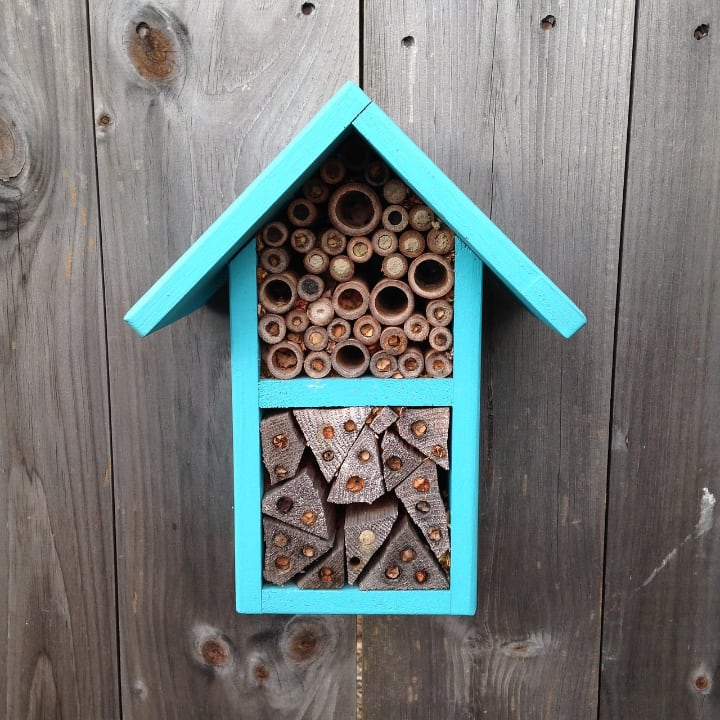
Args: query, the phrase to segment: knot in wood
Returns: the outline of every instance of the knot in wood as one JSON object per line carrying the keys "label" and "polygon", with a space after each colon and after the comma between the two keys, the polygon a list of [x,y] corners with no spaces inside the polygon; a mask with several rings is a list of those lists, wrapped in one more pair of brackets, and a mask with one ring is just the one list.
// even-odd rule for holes
{"label": "knot in wood", "polygon": [[0,182],[7,182],[18,176],[21,172],[26,162],[26,155],[25,146],[22,138],[18,134],[14,122],[9,121],[0,116]]}
{"label": "knot in wood", "polygon": [[262,663],[258,663],[253,667],[252,672],[254,678],[257,682],[261,683],[268,679],[270,675],[268,668]]}
{"label": "knot in wood", "polygon": [[160,27],[163,23],[163,18],[157,17],[148,22],[142,21],[137,24],[129,42],[129,56],[132,63],[139,75],[148,82],[157,83],[168,83],[177,75],[181,59],[180,45],[177,38],[169,27]]}
{"label": "knot in wood", "polygon": [[203,660],[208,664],[214,666],[221,666],[227,663],[230,654],[228,646],[222,641],[218,639],[211,639],[204,642],[201,646],[200,650]]}

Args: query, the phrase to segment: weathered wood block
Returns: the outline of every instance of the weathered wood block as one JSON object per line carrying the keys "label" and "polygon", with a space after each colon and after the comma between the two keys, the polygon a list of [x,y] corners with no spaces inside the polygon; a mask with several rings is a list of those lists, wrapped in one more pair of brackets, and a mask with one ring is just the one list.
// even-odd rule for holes
{"label": "weathered wood block", "polygon": [[345,583],[345,547],[342,529],[338,529],[333,549],[326,555],[307,569],[305,573],[297,579],[297,586],[302,589],[338,589],[343,587]]}
{"label": "weathered wood block", "polygon": [[371,408],[363,407],[305,409],[294,410],[294,416],[312,452],[325,479],[330,482],[337,472],[351,447],[358,437]]}
{"label": "weathered wood block", "polygon": [[304,437],[295,423],[291,411],[286,411],[265,416],[260,423],[260,431],[263,463],[268,471],[271,484],[275,484],[293,477],[296,473],[306,445]]}
{"label": "weathered wood block", "polygon": [[397,420],[398,415],[391,407],[377,407],[372,410],[370,415],[371,421],[369,425],[373,432],[379,435],[381,434]]}
{"label": "weathered wood block", "polygon": [[446,510],[439,489],[437,477],[437,468],[433,462],[426,459],[402,482],[395,489],[395,493],[405,507],[409,515],[422,532],[436,557],[440,558],[450,550],[450,545]]}
{"label": "weathered wood block", "polygon": [[450,407],[434,407],[432,408],[406,408],[397,421],[396,426],[401,437],[439,465],[445,469],[449,469],[448,444],[448,439],[450,420]]}
{"label": "weathered wood block", "polygon": [[263,577],[269,582],[281,586],[332,548],[333,538],[324,539],[272,518],[263,517],[264,554]]}
{"label": "weathered wood block", "polygon": [[370,505],[349,505],[346,512],[344,527],[348,583],[353,585],[370,559],[386,540],[398,516],[398,504],[396,498],[390,494]]}
{"label": "weathered wood block", "polygon": [[338,472],[337,477],[332,485],[328,498],[330,502],[339,504],[358,503],[371,503],[381,496],[385,491],[381,467],[379,446],[375,435],[369,426],[365,425],[349,451]]}
{"label": "weathered wood block", "polygon": [[262,512],[295,527],[323,538],[331,538],[335,527],[335,507],[327,502],[327,487],[313,465],[309,464],[301,469],[296,477],[267,491],[262,500]]}
{"label": "weathered wood block", "polygon": [[447,589],[449,585],[446,575],[433,555],[415,529],[406,515],[402,515],[395,525],[387,541],[379,553],[369,563],[365,573],[358,583],[361,590]]}
{"label": "weathered wood block", "polygon": [[390,491],[406,478],[410,473],[416,469],[425,458],[418,450],[402,440],[393,432],[389,430],[384,433],[381,445],[384,479],[386,490]]}

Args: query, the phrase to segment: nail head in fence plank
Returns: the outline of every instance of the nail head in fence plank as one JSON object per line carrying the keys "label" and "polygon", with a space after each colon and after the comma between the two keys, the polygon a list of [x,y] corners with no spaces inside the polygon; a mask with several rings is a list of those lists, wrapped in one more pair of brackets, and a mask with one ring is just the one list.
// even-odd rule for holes
{"label": "nail head in fence plank", "polygon": [[385,431],[381,445],[385,487],[388,491],[392,490],[422,463],[425,458],[418,450],[402,440],[393,431]]}
{"label": "nail head in fence plank", "polygon": [[297,476],[280,485],[274,487],[266,492],[262,501],[262,512],[277,519],[323,538],[332,537],[335,525],[335,507],[327,502],[327,486],[323,481],[313,464],[309,463],[301,469]]}
{"label": "nail head in fence plank", "polygon": [[375,558],[371,559],[359,584],[360,590],[386,590],[447,589],[449,585],[447,577],[437,561],[406,515],[401,515],[384,546]]}
{"label": "nail head in fence plank", "polygon": [[263,517],[264,556],[263,576],[267,581],[279,586],[283,585],[331,549],[334,539],[334,534],[328,539],[321,538],[291,525],[279,521],[273,518]]}
{"label": "nail head in fence plank", "polygon": [[294,477],[296,473],[306,446],[304,437],[294,421],[291,411],[286,411],[264,417],[260,425],[260,432],[263,462],[269,474],[271,485]]}
{"label": "nail head in fence plank", "polygon": [[364,569],[370,559],[386,540],[398,516],[398,502],[391,494],[370,505],[352,504],[347,507],[344,525],[348,584],[354,584]]}
{"label": "nail head in fence plank", "polygon": [[334,408],[296,409],[293,413],[325,479],[329,482],[334,477],[365,424],[366,419],[370,411],[370,407],[358,406],[359,407]]}
{"label": "nail head in fence plank", "polygon": [[440,560],[450,549],[450,543],[446,509],[440,494],[437,477],[437,467],[432,461],[426,459],[395,488],[395,493],[405,507],[409,515],[422,532],[436,557]]}
{"label": "nail head in fence plank", "polygon": [[448,438],[450,419],[450,407],[438,407],[436,408],[406,408],[397,421],[398,432],[401,437],[439,465],[445,469],[449,469],[448,446]]}
{"label": "nail head in fence plank", "polygon": [[328,496],[328,500],[333,503],[343,504],[352,503],[372,503],[385,492],[380,461],[380,455],[377,438],[369,426],[365,425],[344,459]]}
{"label": "nail head in fence plank", "polygon": [[297,580],[297,586],[302,589],[339,589],[345,585],[345,549],[343,533],[341,527],[337,532],[334,546],[329,553],[307,569],[303,575]]}

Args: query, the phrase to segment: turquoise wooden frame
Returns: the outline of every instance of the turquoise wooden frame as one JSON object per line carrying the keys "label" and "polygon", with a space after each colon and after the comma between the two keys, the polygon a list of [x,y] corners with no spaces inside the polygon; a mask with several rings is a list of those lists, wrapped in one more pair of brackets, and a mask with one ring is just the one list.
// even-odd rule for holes
{"label": "turquoise wooden frame", "polygon": [[[479,447],[480,350],[483,265],[492,270],[533,314],[564,337],[569,337],[587,322],[582,312],[356,85],[348,82],[210,227],[138,301],[124,318],[142,336],[176,321],[205,303],[217,288],[229,280],[233,403],[236,586],[237,610],[244,613],[312,613],[473,614],[476,608]],[[256,329],[257,315],[256,257],[253,237],[273,217],[352,129],[360,134],[402,179],[453,229],[457,236],[454,335],[454,374],[448,379],[377,380],[373,378],[275,381],[259,379],[259,349]],[[281,587],[264,585],[261,506],[262,484],[259,432],[260,415],[264,408],[325,406],[382,405],[451,406],[450,489],[451,549],[450,590],[416,591],[361,591],[354,586],[336,590],[301,590],[291,584]]]}

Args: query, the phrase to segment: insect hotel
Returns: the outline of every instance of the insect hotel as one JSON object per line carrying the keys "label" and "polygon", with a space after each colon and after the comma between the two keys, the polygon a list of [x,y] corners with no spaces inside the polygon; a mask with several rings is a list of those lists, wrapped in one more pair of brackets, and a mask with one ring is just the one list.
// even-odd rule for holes
{"label": "insect hotel", "polygon": [[583,314],[431,161],[356,85],[346,84],[291,143],[133,307],[125,318],[141,336],[157,330],[202,306],[221,285],[229,281],[233,410],[237,611],[244,613],[340,613],[473,614],[476,609],[479,445],[480,353],[483,265],[496,274],[532,313],[566,338],[586,323]]}

